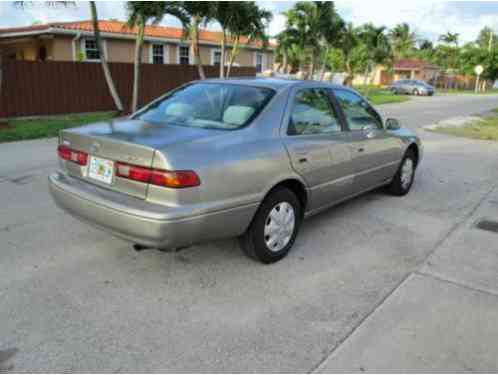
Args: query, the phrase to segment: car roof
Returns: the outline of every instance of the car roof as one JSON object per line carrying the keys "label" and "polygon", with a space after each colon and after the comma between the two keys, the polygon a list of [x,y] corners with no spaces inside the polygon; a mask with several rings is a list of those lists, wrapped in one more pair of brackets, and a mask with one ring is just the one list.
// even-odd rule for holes
{"label": "car roof", "polygon": [[216,78],[203,80],[197,82],[203,82],[224,83],[241,85],[250,86],[270,88],[278,91],[285,88],[301,86],[309,86],[315,84],[319,86],[326,86],[332,88],[340,88],[344,89],[344,86],[338,85],[320,81],[279,78],[253,77],[232,77],[234,78],[222,79]]}

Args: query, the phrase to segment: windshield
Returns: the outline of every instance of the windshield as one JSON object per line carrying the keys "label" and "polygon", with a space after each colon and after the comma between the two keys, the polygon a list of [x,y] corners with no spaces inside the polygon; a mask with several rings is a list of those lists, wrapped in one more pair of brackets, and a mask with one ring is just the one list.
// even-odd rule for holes
{"label": "windshield", "polygon": [[261,111],[274,94],[273,90],[264,88],[220,83],[196,83],[181,88],[137,114],[134,118],[152,123],[177,125],[190,127],[232,130],[245,126]]}

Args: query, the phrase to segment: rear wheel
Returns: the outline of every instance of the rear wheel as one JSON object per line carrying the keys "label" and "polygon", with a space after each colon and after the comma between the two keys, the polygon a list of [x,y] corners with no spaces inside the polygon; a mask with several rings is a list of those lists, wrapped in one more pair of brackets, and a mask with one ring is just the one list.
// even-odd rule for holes
{"label": "rear wheel", "polygon": [[410,190],[413,183],[415,174],[416,166],[416,160],[414,152],[412,150],[408,150],[405,155],[403,159],[397,172],[393,178],[392,182],[387,186],[388,191],[392,194],[398,196],[403,196],[407,194]]}
{"label": "rear wheel", "polygon": [[272,263],[281,259],[286,256],[293,244],[297,235],[300,225],[302,217],[302,208],[298,199],[292,191],[286,188],[278,188],[269,194],[262,203],[251,224],[244,235],[241,236],[239,240],[242,248],[247,255],[264,263]]}

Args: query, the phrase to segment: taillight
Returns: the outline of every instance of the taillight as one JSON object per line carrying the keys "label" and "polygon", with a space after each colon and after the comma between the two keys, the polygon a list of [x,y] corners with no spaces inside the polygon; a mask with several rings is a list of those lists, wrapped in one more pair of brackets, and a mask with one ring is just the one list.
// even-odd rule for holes
{"label": "taillight", "polygon": [[72,149],[67,146],[63,145],[59,145],[58,148],[58,153],[59,157],[65,160],[74,162],[78,164],[83,166],[87,164],[88,158],[88,154],[84,152],[75,150]]}
{"label": "taillight", "polygon": [[158,186],[174,188],[183,188],[199,186],[200,184],[200,180],[197,174],[193,171],[169,171],[152,169],[121,163],[117,163],[116,168],[116,173],[119,177],[152,184]]}

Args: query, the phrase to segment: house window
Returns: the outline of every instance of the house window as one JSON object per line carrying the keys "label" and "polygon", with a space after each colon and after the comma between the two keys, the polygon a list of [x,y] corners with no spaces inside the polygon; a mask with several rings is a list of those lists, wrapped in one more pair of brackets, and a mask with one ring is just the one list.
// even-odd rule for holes
{"label": "house window", "polygon": [[257,73],[261,73],[263,69],[263,54],[261,53],[256,53],[256,61],[255,65],[256,67],[256,71]]}
{"label": "house window", "polygon": [[184,65],[189,65],[190,61],[190,50],[189,46],[179,46],[178,54],[179,54],[178,58],[179,62],[179,64]]}
{"label": "house window", "polygon": [[84,45],[85,55],[87,60],[99,60],[100,58],[100,54],[97,48],[96,40],[92,39],[85,39],[84,41]]}
{"label": "house window", "polygon": [[153,44],[152,47],[152,63],[155,64],[164,64],[165,60],[165,56],[164,45],[162,44]]}
{"label": "house window", "polygon": [[216,66],[219,66],[221,63],[221,51],[216,50],[214,51],[213,52],[213,60],[212,64]]}

